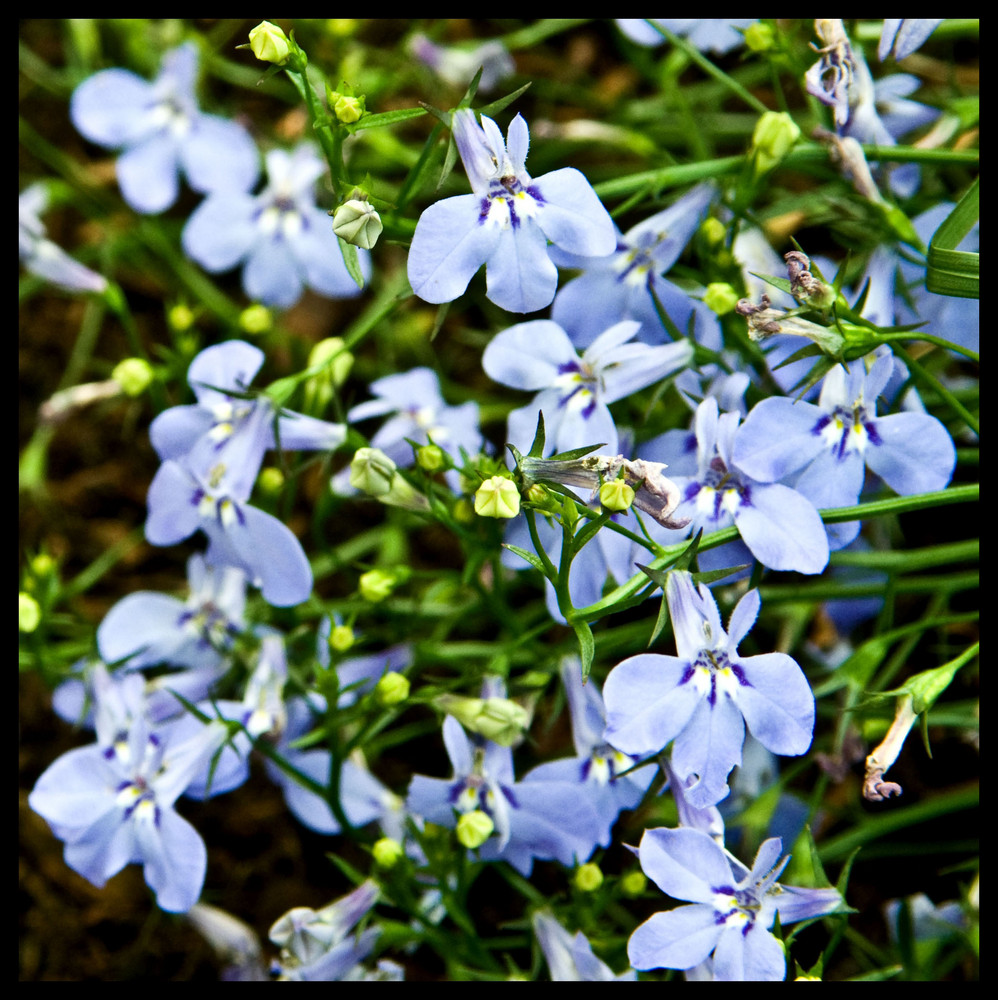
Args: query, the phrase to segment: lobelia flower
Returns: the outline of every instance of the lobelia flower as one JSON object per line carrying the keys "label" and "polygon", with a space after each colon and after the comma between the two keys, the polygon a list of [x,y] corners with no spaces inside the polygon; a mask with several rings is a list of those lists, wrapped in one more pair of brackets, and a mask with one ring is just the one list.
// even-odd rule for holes
{"label": "lobelia flower", "polygon": [[533,180],[524,168],[529,144],[528,126],[519,114],[511,121],[505,144],[496,122],[483,115],[479,126],[471,108],[453,112],[452,133],[474,193],[441,200],[422,212],[410,246],[407,276],[416,295],[430,303],[450,302],[464,292],[473,275],[486,264],[487,298],[510,312],[530,313],[549,305],[554,297],[559,275],[547,249],[548,240],[567,252],[587,256],[605,256],[613,251],[615,243],[613,222],[584,176],[575,168],[562,168]]}
{"label": "lobelia flower", "polygon": [[333,450],[345,441],[346,427],[284,410],[276,418],[276,436],[273,404],[267,397],[245,398],[250,383],[264,361],[264,352],[251,344],[236,340],[206,348],[194,358],[188,370],[188,382],[197,397],[197,404],[172,407],[157,415],[150,427],[150,439],[161,460],[190,461],[197,455],[200,471],[205,472],[224,454],[238,455],[244,477],[251,485],[259,470],[265,451],[279,446],[285,450]]}
{"label": "lobelia flower", "polygon": [[778,914],[782,925],[831,913],[841,906],[842,898],[835,888],[802,888],[782,885],[776,881],[790,859],[779,857],[783,842],[774,837],[761,844],[750,871],[699,829],[646,829],[637,852],[643,870],[667,895],[693,903],[654,915],[631,934],[627,953],[634,968],[642,970],[657,968],[691,969],[713,956],[712,977],[715,981],[783,981],[786,971],[783,943],[769,931]]}
{"label": "lobelia flower", "polygon": [[648,20],[660,25],[675,34],[684,37],[700,51],[708,51],[720,55],[744,44],[743,32],[738,30],[747,28],[758,20],[751,18],[722,19],[706,18],[659,18],[655,19],[616,19],[617,26],[631,41],[644,46],[656,46],[664,42],[665,38]]}
{"label": "lobelia flower", "polygon": [[71,292],[82,291],[102,294],[107,288],[107,279],[81,264],[46,237],[46,230],[39,217],[49,204],[49,192],[46,184],[40,182],[30,186],[19,195],[19,258],[28,272]]}
{"label": "lobelia flower", "polygon": [[[145,527],[146,538],[152,545],[175,545],[200,529],[208,536],[209,546],[204,559],[211,565],[241,568],[251,583],[261,588],[265,600],[277,606],[289,606],[304,601],[312,590],[312,571],[298,538],[280,520],[246,503],[255,477],[246,477],[244,454],[227,449],[223,456],[205,472],[195,471],[201,461],[178,462],[172,460],[164,461],[151,483],[148,496],[149,511]],[[266,418],[265,410],[259,407],[251,419],[257,421],[256,433]]]}
{"label": "lobelia flower", "polygon": [[609,674],[603,690],[607,713],[606,742],[625,753],[642,757],[658,752],[674,739],[671,762],[690,803],[699,809],[717,803],[728,793],[727,776],[741,761],[746,725],[756,739],[774,753],[799,757],[811,746],[815,711],[813,694],[797,662],[782,652],[743,657],[736,650],[756,619],[761,602],[757,590],[748,591],[731,615],[728,634],[723,630],[714,597],[703,584],[696,586],[688,572],[671,572],[667,578],[666,595],[676,641],[677,656],[643,653],[620,662]]}
{"label": "lobelia flower", "polygon": [[[195,210],[183,229],[182,242],[186,254],[211,273],[228,270],[243,262],[242,283],[247,296],[269,305],[289,308],[298,301],[305,286],[335,300],[354,297],[362,292],[346,269],[332,221],[324,210],[315,206],[314,183],[325,171],[326,165],[310,145],[303,144],[291,153],[274,149],[266,154],[267,185],[258,196],[237,187],[216,191]],[[368,281],[371,271],[369,251],[360,248],[357,252],[363,277]]]}
{"label": "lobelia flower", "polygon": [[246,575],[236,567],[209,567],[201,555],[195,553],[188,561],[189,598],[185,601],[170,595],[146,591],[135,592],[118,601],[108,612],[97,629],[97,645],[102,659],[112,664],[126,659],[125,669],[139,669],[164,663],[200,670],[218,671],[223,665],[227,649],[244,627]]}
{"label": "lobelia flower", "polygon": [[[814,574],[821,572],[827,564],[829,550],[828,539],[820,517],[809,499],[789,487],[776,483],[759,481],[743,470],[733,457],[736,438],[741,433],[738,413],[718,414],[717,401],[710,396],[698,406],[695,419],[697,442],[697,473],[691,477],[677,475],[673,478],[684,498],[672,516],[690,519],[690,532],[719,530],[734,523],[753,557],[769,568]],[[652,450],[642,449],[644,458],[657,460],[661,457]],[[663,529],[655,528],[656,536],[662,537]]]}
{"label": "lobelia flower", "polygon": [[138,212],[155,214],[172,206],[178,195],[178,174],[182,169],[193,189],[205,194],[221,189],[250,190],[259,173],[258,152],[249,134],[237,123],[200,112],[193,94],[198,65],[198,49],[191,42],[165,53],[159,75],[151,83],[124,69],[104,69],[81,83],[73,92],[69,110],[75,128],[87,139],[104,147],[123,150],[116,163],[117,178],[125,201]]}
{"label": "lobelia flower", "polygon": [[899,62],[920,48],[943,19],[884,19],[882,30],[878,46],[878,58],[883,62],[890,54]]}
{"label": "lobelia flower", "polygon": [[615,252],[608,256],[592,259],[578,258],[552,249],[552,256],[559,266],[583,269],[584,273],[559,289],[552,308],[551,319],[566,330],[576,346],[586,347],[604,330],[624,319],[637,320],[641,325],[636,335],[638,340],[651,344],[659,344],[673,340],[660,319],[655,302],[656,297],[665,313],[684,335],[693,324],[693,338],[711,349],[721,350],[721,331],[717,316],[703,303],[695,300],[685,291],[662,277],[677,260],[718,193],[714,185],[702,184],[693,189],[668,208],[631,228],[625,235],[618,235]]}
{"label": "lobelia flower", "polygon": [[294,907],[274,923],[269,932],[270,940],[281,949],[281,957],[275,968],[280,981],[336,981],[365,977],[351,974],[362,960],[368,957],[381,933],[380,927],[370,926],[356,936],[351,936],[350,931],[370,910],[378,899],[379,888],[372,880],[362,883],[350,893],[317,911],[307,907]]}
{"label": "lobelia flower", "polygon": [[547,911],[536,911],[532,918],[533,930],[547,962],[552,981],[636,981],[638,975],[632,968],[616,976],[608,966],[593,954],[592,946],[580,930],[573,936]]}
{"label": "lobelia flower", "polygon": [[601,695],[593,681],[583,685],[580,660],[576,657],[565,657],[561,664],[560,672],[570,710],[575,756],[538,765],[524,776],[523,782],[556,780],[576,783],[580,795],[592,803],[600,822],[596,844],[606,847],[610,844],[612,827],[621,811],[634,808],[640,801],[654,777],[654,769],[650,767],[622,775],[636,763],[638,758],[621,753],[605,742],[606,713]]}
{"label": "lobelia flower", "polygon": [[[591,802],[580,795],[578,782],[557,780],[515,781],[511,748],[480,737],[470,740],[455,717],[447,715],[443,724],[443,739],[455,774],[448,780],[416,775],[412,777],[406,802],[409,811],[427,821],[453,828],[460,817],[475,813],[488,819],[494,833],[478,848],[481,860],[505,860],[526,877],[530,875],[534,859],[553,859],[568,867],[589,858],[596,844],[600,821]],[[503,697],[502,684],[485,682],[482,697]]]}
{"label": "lobelia flower", "polygon": [[[795,489],[821,508],[853,505],[859,499],[867,466],[901,496],[944,489],[951,478],[956,458],[951,436],[937,419],[925,413],[908,412],[876,416],[876,401],[893,373],[894,357],[888,352],[878,357],[867,374],[862,358],[846,367],[834,366],[825,377],[818,405],[774,396],[757,403],[744,422],[734,444],[733,458],[738,467],[759,481],[770,482],[796,474]],[[858,523],[851,536],[839,541],[846,544],[858,531]]]}
{"label": "lobelia flower", "polygon": [[46,819],[56,836],[65,842],[65,862],[98,888],[129,863],[143,863],[145,879],[162,909],[179,913],[190,909],[198,899],[204,880],[207,860],[205,844],[196,830],[173,810],[173,803],[226,738],[224,725],[199,726],[195,736],[179,741],[151,728],[143,707],[143,678],[133,673],[118,681],[100,670],[95,678],[97,744],[72,750],[57,759],[40,777],[28,799],[32,809]]}
{"label": "lobelia flower", "polygon": [[477,90],[484,93],[494,90],[501,81],[516,72],[514,60],[501,41],[493,40],[482,43],[471,49],[438,46],[422,33],[416,33],[410,40],[407,47],[410,53],[431,69],[444,81],[454,87],[466,87],[481,67],[482,73]]}
{"label": "lobelia flower", "polygon": [[525,452],[533,439],[539,411],[544,415],[547,454],[603,443],[614,454],[618,449],[618,433],[607,405],[668,377],[691,362],[693,349],[688,341],[656,346],[628,342],[634,338],[641,324],[634,320],[621,321],[600,334],[580,357],[565,331],[551,320],[535,320],[515,325],[499,333],[488,343],[483,355],[483,369],[497,382],[522,390],[542,390],[532,403],[509,413],[507,440]]}

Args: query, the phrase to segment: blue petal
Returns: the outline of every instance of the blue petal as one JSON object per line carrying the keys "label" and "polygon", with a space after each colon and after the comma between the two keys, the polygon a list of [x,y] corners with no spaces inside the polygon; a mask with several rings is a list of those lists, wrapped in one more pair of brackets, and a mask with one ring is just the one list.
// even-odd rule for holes
{"label": "blue petal", "polygon": [[609,214],[583,174],[574,168],[562,168],[534,180],[533,185],[541,194],[544,203],[537,216],[537,221],[547,238],[565,251],[589,257],[604,257],[616,250],[616,232]]}
{"label": "blue petal", "polygon": [[498,333],[487,345],[482,357],[482,367],[493,380],[516,389],[537,390],[553,386],[565,364],[578,364],[578,355],[564,330],[556,323],[549,320],[533,320],[512,326]]}
{"label": "blue petal", "polygon": [[740,659],[738,663],[748,683],[739,688],[735,698],[751,733],[761,744],[774,753],[793,756],[801,755],[809,749],[813,735],[815,710],[813,694],[799,665],[787,654],[774,652]]}
{"label": "blue petal", "polygon": [[125,201],[138,212],[149,214],[157,214],[170,207],[176,200],[179,188],[178,163],[176,141],[167,133],[158,133],[129,149],[118,158],[116,165],[117,178]]}
{"label": "blue petal", "polygon": [[160,908],[169,912],[186,912],[198,901],[204,881],[207,864],[207,851],[203,840],[194,827],[170,808],[158,810],[158,824],[146,823],[140,820],[135,823],[137,838],[141,847],[145,864],[144,874],[147,884],[155,891]]}
{"label": "blue petal", "polygon": [[497,227],[480,224],[479,218],[480,199],[473,194],[445,199],[428,207],[421,215],[411,242],[407,265],[409,281],[416,295],[430,303],[450,302],[462,294],[473,276],[493,253],[499,242],[500,233]]}
{"label": "blue petal", "polygon": [[156,100],[153,86],[130,71],[119,69],[108,69],[100,72],[83,81],[73,92],[70,105],[70,114],[74,125],[85,138],[102,146],[115,148],[135,143],[156,129],[150,111]]}
{"label": "blue petal", "polygon": [[261,236],[253,217],[256,210],[256,200],[250,195],[235,193],[219,193],[205,199],[191,215],[182,231],[182,243],[185,253],[193,260],[212,273],[228,270],[245,258]]}
{"label": "blue petal", "polygon": [[811,503],[794,490],[779,484],[757,484],[752,484],[750,504],[743,503],[735,513],[735,521],[742,538],[759,561],[771,569],[790,570],[808,574],[816,574],[823,571],[828,561],[828,540],[820,517]]}
{"label": "blue petal", "polygon": [[499,240],[486,259],[487,298],[509,312],[526,313],[542,309],[552,302],[557,286],[557,270],[547,254],[545,235],[537,225],[525,220],[514,226],[498,230]]}
{"label": "blue petal", "polygon": [[251,136],[241,125],[214,115],[200,115],[193,121],[191,130],[185,138],[180,149],[181,162],[190,185],[194,190],[204,193],[223,191],[227,194],[250,190],[256,182],[259,172],[259,154]]}
{"label": "blue petal", "polygon": [[661,968],[688,969],[702,962],[714,951],[723,929],[716,924],[714,907],[704,904],[694,904],[655,914],[633,932],[628,943],[628,957],[631,965],[638,970]]}

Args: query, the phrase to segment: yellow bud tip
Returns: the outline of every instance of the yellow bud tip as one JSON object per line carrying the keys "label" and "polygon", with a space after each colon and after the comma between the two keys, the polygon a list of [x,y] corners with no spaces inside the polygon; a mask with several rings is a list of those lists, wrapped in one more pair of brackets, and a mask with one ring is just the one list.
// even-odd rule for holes
{"label": "yellow bud tip", "polygon": [[475,513],[481,516],[507,519],[515,517],[519,513],[520,505],[519,493],[515,484],[511,480],[501,476],[494,476],[482,483],[476,492],[474,505]]}

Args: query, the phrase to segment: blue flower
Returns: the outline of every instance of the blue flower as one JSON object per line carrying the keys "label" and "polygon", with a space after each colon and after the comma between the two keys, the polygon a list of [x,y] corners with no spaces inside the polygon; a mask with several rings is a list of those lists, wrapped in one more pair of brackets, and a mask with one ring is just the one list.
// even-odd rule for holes
{"label": "blue flower", "polygon": [[188,370],[188,381],[197,399],[197,404],[170,407],[154,419],[150,427],[150,439],[160,459],[191,462],[204,474],[224,457],[230,468],[239,465],[240,479],[246,497],[258,473],[265,451],[279,446],[284,450],[333,450],[345,441],[346,430],[344,426],[285,411],[276,418],[276,437],[273,405],[266,397],[246,398],[248,387],[264,360],[264,353],[255,346],[236,340],[206,348],[195,357]]}
{"label": "blue flower", "polygon": [[624,319],[638,320],[641,325],[636,336],[645,343],[658,344],[672,340],[659,318],[655,298],[680,332],[686,334],[692,318],[694,339],[715,351],[721,349],[721,332],[717,317],[706,305],[695,300],[685,291],[661,276],[672,267],[704,217],[717,192],[713,185],[703,184],[693,189],[668,208],[636,225],[617,239],[616,251],[606,258],[586,259],[552,251],[552,257],[560,266],[584,269],[584,273],[563,286],[555,297],[551,319],[564,328],[577,346],[586,347],[605,329]]}
{"label": "blue flower", "polygon": [[201,528],[210,540],[205,560],[212,565],[237,567],[243,570],[252,584],[261,587],[265,601],[277,606],[290,606],[306,600],[312,589],[312,575],[308,560],[295,535],[278,519],[246,503],[252,484],[241,475],[238,462],[232,470],[221,460],[205,474],[195,472],[186,464],[170,460],[163,463],[151,483],[148,496],[149,511],[145,527],[146,538],[151,544],[165,546],[177,544]]}
{"label": "blue flower", "polygon": [[751,18],[722,19],[708,18],[658,18],[654,19],[616,19],[617,26],[631,41],[643,46],[657,46],[665,41],[665,37],[650,24],[649,20],[680,36],[686,37],[691,44],[701,51],[708,51],[720,55],[744,44],[743,31],[758,20]]}
{"label": "blue flower", "polygon": [[628,956],[635,969],[671,968],[689,970],[713,956],[712,978],[717,981],[783,981],[787,969],[782,944],[769,930],[778,914],[782,925],[834,912],[843,901],[835,888],[809,889],[782,885],[776,881],[790,857],[779,858],[782,842],[776,837],[762,843],[750,871],[725,852],[723,848],[698,829],[646,829],[637,852],[643,870],[667,895],[693,903],[653,915],[632,933],[628,946]]}
{"label": "blue flower", "polygon": [[563,781],[576,783],[580,797],[590,799],[600,822],[596,844],[606,847],[610,844],[612,827],[622,809],[633,809],[640,801],[654,777],[654,769],[650,767],[624,775],[638,759],[619,752],[605,742],[606,714],[602,698],[593,680],[583,685],[580,661],[575,657],[566,657],[562,662],[560,672],[570,709],[575,756],[544,763],[534,768],[524,776],[523,781]]}
{"label": "blue flower", "polygon": [[557,270],[548,253],[547,240],[569,252],[585,256],[603,256],[613,252],[615,241],[613,222],[583,174],[572,168],[560,169],[533,180],[524,168],[530,139],[525,121],[518,114],[510,125],[505,144],[496,122],[483,115],[479,126],[471,109],[460,109],[453,114],[453,134],[474,194],[444,199],[427,208],[420,217],[409,251],[408,278],[415,294],[431,303],[449,302],[461,295],[478,269],[486,264],[487,297],[506,311],[525,313],[539,310],[552,302],[557,285]]}
{"label": "blue flower", "polygon": [[259,172],[258,153],[250,135],[237,123],[199,112],[194,94],[198,55],[195,45],[189,43],[164,54],[160,73],[151,84],[126,69],[104,69],[80,84],[71,96],[70,113],[74,125],[85,138],[101,146],[123,150],[115,167],[124,200],[135,210],[144,213],[161,213],[175,202],[178,192],[178,173],[182,169],[192,187],[203,194],[221,189],[247,191],[254,185]]}
{"label": "blue flower", "polygon": [[500,82],[515,72],[515,64],[513,58],[500,40],[496,39],[481,43],[472,49],[438,46],[425,35],[417,32],[410,40],[407,47],[410,53],[430,68],[444,81],[454,87],[466,88],[479,69],[483,70],[477,91],[484,93],[494,90]]}
{"label": "blue flower", "polygon": [[635,321],[621,321],[600,334],[580,357],[565,331],[551,320],[534,320],[512,326],[493,337],[483,353],[483,368],[494,381],[522,390],[542,390],[532,403],[509,414],[507,441],[526,452],[533,438],[539,410],[544,414],[547,454],[603,443],[611,453],[618,451],[618,433],[607,405],[661,380],[691,362],[693,346],[686,341],[652,347],[642,343],[630,343],[641,325]]}
{"label": "blue flower", "polygon": [[547,911],[536,911],[532,918],[534,932],[548,965],[552,981],[636,981],[637,975],[632,968],[616,976],[608,966],[594,955],[591,944],[580,930],[573,936]]}
{"label": "blue flower", "polygon": [[[486,814],[494,825],[494,834],[478,849],[482,860],[505,860],[526,877],[531,873],[534,859],[553,859],[569,867],[590,857],[598,837],[600,820],[588,798],[580,795],[578,782],[558,780],[515,781],[511,749],[477,736],[473,744],[455,717],[447,715],[443,725],[443,739],[455,774],[449,781],[415,774],[408,789],[407,806],[410,812],[438,825],[454,827],[458,815],[478,810]],[[501,686],[485,684],[482,697],[502,696]]]}
{"label": "blue flower", "polygon": [[796,473],[795,488],[820,508],[846,506],[856,502],[862,489],[866,465],[901,496],[944,489],[955,467],[955,449],[949,433],[937,419],[925,413],[905,412],[877,417],[876,402],[892,374],[895,359],[888,353],[877,358],[868,374],[861,360],[850,364],[847,371],[837,365],[824,378],[819,405],[773,396],[756,405],[743,423],[735,443],[733,457],[738,467],[762,482],[772,482]]}
{"label": "blue flower", "polygon": [[881,35],[878,46],[878,57],[882,61],[892,54],[898,63],[922,46],[943,19],[884,19]]}
{"label": "blue flower", "polygon": [[132,673],[119,682],[102,672],[95,679],[97,743],[64,753],[40,777],[28,799],[31,808],[46,819],[56,836],[65,842],[65,863],[99,888],[128,863],[143,863],[146,882],[155,891],[160,908],[174,912],[187,911],[199,899],[208,860],[204,843],[196,829],[173,810],[174,802],[226,738],[224,725],[199,726],[196,735],[178,742],[151,728],[144,712],[141,676]]}
{"label": "blue flower", "polygon": [[109,610],[97,630],[98,649],[103,660],[110,663],[126,660],[127,669],[139,669],[164,663],[200,670],[218,671],[235,636],[244,629],[245,574],[237,568],[208,566],[201,555],[195,554],[188,561],[189,598],[185,601],[159,592],[141,591],[127,595]]}
{"label": "blue flower", "polygon": [[[305,286],[331,298],[342,299],[359,295],[361,291],[346,269],[339,244],[326,211],[315,205],[314,182],[325,172],[325,164],[310,145],[304,143],[292,153],[274,149],[266,154],[267,186],[258,196],[236,186],[215,192],[194,211],[183,230],[182,243],[186,254],[211,273],[225,271],[245,261],[242,278],[245,294],[266,304],[287,308],[296,304]],[[357,251],[364,280],[371,276],[370,253],[362,249]]]}
{"label": "blue flower", "polygon": [[84,291],[102,294],[107,288],[107,280],[71,257],[57,245],[46,238],[46,230],[39,217],[48,205],[49,193],[46,185],[40,182],[32,185],[19,195],[19,258],[29,272],[71,292]]}
{"label": "blue flower", "polygon": [[[699,406],[696,413],[697,471],[694,477],[675,476],[674,481],[685,497],[672,516],[691,519],[690,531],[717,531],[734,523],[752,555],[768,568],[814,574],[822,571],[827,564],[829,548],[827,536],[819,515],[809,499],[787,486],[757,480],[742,469],[733,456],[735,443],[740,432],[738,413],[719,414],[715,398],[707,398]],[[644,448],[643,458],[659,461],[672,461],[671,457]],[[678,535],[653,526],[656,536],[678,539]]]}
{"label": "blue flower", "polygon": [[672,767],[683,783],[685,795],[694,807],[701,808],[718,803],[727,793],[727,776],[741,761],[746,725],[757,740],[774,753],[798,757],[810,748],[814,722],[814,697],[798,664],[784,652],[741,657],[736,649],[755,621],[760,605],[758,590],[749,591],[736,606],[725,634],[714,598],[704,585],[695,586],[688,572],[670,572],[665,590],[679,655],[641,654],[625,659],[611,671],[603,688],[607,712],[606,741],[624,753],[640,756],[656,753],[673,740]]}

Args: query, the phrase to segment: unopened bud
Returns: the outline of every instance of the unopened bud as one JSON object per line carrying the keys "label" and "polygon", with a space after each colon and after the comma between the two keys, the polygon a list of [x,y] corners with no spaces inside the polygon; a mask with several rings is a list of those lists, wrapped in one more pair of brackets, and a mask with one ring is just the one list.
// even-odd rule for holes
{"label": "unopened bud", "polygon": [[497,518],[512,518],[518,515],[520,507],[520,499],[518,490],[515,483],[511,480],[501,476],[494,476],[481,484],[476,492],[474,505],[475,513],[481,516]]}
{"label": "unopened bud", "polygon": [[458,841],[464,846],[470,849],[476,849],[484,844],[495,828],[493,820],[481,810],[474,810],[464,814],[458,819],[456,831]]}
{"label": "unopened bud", "polygon": [[416,449],[415,455],[416,461],[420,468],[427,472],[433,473],[438,471],[443,467],[445,460],[444,452],[439,446],[433,445],[425,445]]}
{"label": "unopened bud", "polygon": [[283,472],[279,469],[275,467],[269,467],[261,471],[257,481],[257,484],[262,493],[269,496],[273,496],[279,493],[285,482],[285,478]]}
{"label": "unopened bud", "polygon": [[383,707],[389,707],[400,704],[408,698],[410,691],[410,682],[404,675],[393,671],[385,674],[378,682],[375,688],[375,697],[379,705]]}
{"label": "unopened bud", "polygon": [[511,746],[521,738],[524,730],[529,725],[530,714],[524,707],[509,699],[496,697],[484,699],[444,694],[435,699],[435,704],[444,711],[454,716],[466,729],[480,734],[502,746]]}
{"label": "unopened bud", "polygon": [[251,334],[262,334],[271,329],[273,322],[272,312],[263,304],[254,304],[241,311],[239,318],[239,326],[245,332]]}
{"label": "unopened bud", "polygon": [[738,292],[730,284],[722,282],[716,282],[708,285],[705,291],[703,301],[716,315],[723,316],[735,309],[739,298]]}
{"label": "unopened bud", "polygon": [[154,373],[150,364],[142,358],[126,358],[114,367],[112,374],[112,379],[119,384],[125,395],[132,397],[139,397],[153,381]]}
{"label": "unopened bud", "polygon": [[788,153],[800,136],[800,129],[789,114],[785,112],[765,111],[756,124],[753,134],[753,147],[755,154],[755,163],[757,172],[764,173],[775,167]]}
{"label": "unopened bud", "polygon": [[629,510],[634,501],[636,491],[622,479],[614,479],[602,484],[599,490],[600,504],[609,510],[620,512]]}
{"label": "unopened bud", "polygon": [[289,40],[281,28],[268,21],[263,21],[249,32],[250,47],[253,53],[259,60],[282,66],[287,60],[291,52]]}
{"label": "unopened bud", "polygon": [[390,837],[384,837],[375,842],[372,848],[372,855],[376,864],[385,869],[389,869],[395,866],[405,854],[402,844]]}
{"label": "unopened bud", "polygon": [[573,880],[576,888],[583,892],[593,892],[599,889],[603,882],[604,878],[600,869],[595,863],[585,863],[576,872]]}
{"label": "unopened bud", "polygon": [[744,31],[744,36],[747,47],[754,52],[762,52],[773,48],[775,44],[775,33],[772,26],[761,21],[757,21]]}
{"label": "unopened bud", "polygon": [[357,450],[351,463],[350,484],[355,488],[372,496],[379,497],[389,493],[398,468],[393,460],[378,448],[363,447]]}
{"label": "unopened bud", "polygon": [[167,314],[167,320],[172,329],[178,332],[184,332],[190,328],[195,322],[195,314],[186,304],[180,303],[170,308]]}
{"label": "unopened bud", "polygon": [[346,652],[354,645],[355,639],[353,629],[348,625],[337,624],[332,627],[328,641],[330,648],[338,652]]}
{"label": "unopened bud", "polygon": [[41,608],[35,598],[25,592],[19,592],[19,631],[27,633],[34,632],[40,623],[41,617]]}
{"label": "unopened bud", "polygon": [[340,386],[345,382],[354,363],[354,357],[349,351],[345,350],[345,343],[341,337],[330,337],[318,342],[311,350],[308,360],[308,367],[312,368],[328,363],[326,373],[336,387]]}
{"label": "unopened bud", "polygon": [[392,592],[399,581],[393,573],[379,569],[375,569],[362,574],[359,579],[359,590],[363,599],[372,603],[377,603],[387,598]]}
{"label": "unopened bud", "polygon": [[639,896],[644,892],[647,885],[647,879],[643,872],[639,870],[628,872],[621,880],[620,885],[621,890],[625,895],[633,898]]}
{"label": "unopened bud", "polygon": [[333,233],[348,243],[369,250],[374,247],[383,229],[383,225],[378,213],[368,201],[359,199],[351,199],[338,207],[333,214]]}
{"label": "unopened bud", "polygon": [[346,95],[338,94],[332,106],[333,112],[338,120],[345,124],[352,124],[359,120],[365,113],[364,99]]}

